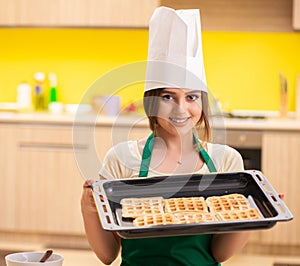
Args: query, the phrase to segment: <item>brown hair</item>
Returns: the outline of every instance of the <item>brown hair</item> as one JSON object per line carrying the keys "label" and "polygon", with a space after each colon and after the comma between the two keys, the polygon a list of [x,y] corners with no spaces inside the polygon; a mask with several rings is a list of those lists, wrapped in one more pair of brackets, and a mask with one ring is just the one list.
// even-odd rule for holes
{"label": "brown hair", "polygon": [[[146,114],[149,120],[149,126],[152,131],[155,135],[155,129],[157,125],[157,112],[159,103],[158,100],[160,95],[163,90],[163,88],[159,88],[161,89],[155,89],[148,91],[147,90],[144,94],[144,99],[143,101]],[[209,141],[211,137],[211,130],[209,122],[209,117],[210,111],[208,101],[208,94],[205,92],[201,91],[202,110],[202,114],[200,119],[195,126],[195,130],[196,129],[198,134],[202,140],[207,141]]]}

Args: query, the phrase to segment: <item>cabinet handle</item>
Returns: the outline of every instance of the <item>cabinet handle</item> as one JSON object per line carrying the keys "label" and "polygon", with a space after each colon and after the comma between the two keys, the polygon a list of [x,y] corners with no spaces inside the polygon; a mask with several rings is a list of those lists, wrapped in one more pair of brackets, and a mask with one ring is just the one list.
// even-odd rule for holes
{"label": "cabinet handle", "polygon": [[19,146],[22,149],[28,149],[51,150],[74,150],[72,149],[81,150],[87,150],[88,148],[88,146],[83,144],[67,144],[49,143],[20,143]]}
{"label": "cabinet handle", "polygon": [[239,140],[240,144],[245,144],[247,139],[247,136],[244,134],[242,134],[239,136]]}

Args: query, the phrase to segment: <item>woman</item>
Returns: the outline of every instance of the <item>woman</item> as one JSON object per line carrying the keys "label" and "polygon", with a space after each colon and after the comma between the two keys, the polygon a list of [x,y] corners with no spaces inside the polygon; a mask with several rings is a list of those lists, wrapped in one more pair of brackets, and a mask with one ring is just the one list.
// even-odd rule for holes
{"label": "woman", "polygon": [[[121,240],[116,234],[103,231],[97,213],[90,190],[84,189],[82,200],[82,209],[87,237],[94,251],[101,261],[106,264],[112,263],[119,253],[122,244],[123,265],[218,265],[218,263],[226,260],[243,247],[249,236],[248,232],[192,236],[169,237],[131,240]],[[147,176],[155,176],[165,174],[191,173],[191,168],[196,173],[209,173],[208,165],[199,154],[199,150],[194,140],[194,127],[202,128],[203,123],[206,139],[210,134],[208,115],[207,93],[185,89],[171,88],[151,90],[145,93],[145,110],[150,115],[157,108],[157,116],[149,115],[150,127],[153,131],[155,136],[150,165]],[[101,173],[107,175],[103,178],[134,177],[140,176],[142,171],[137,171],[136,164],[141,164],[141,158],[147,139],[119,144],[108,152]],[[215,157],[211,158],[218,171],[225,172],[244,170],[241,156],[233,149],[226,146],[202,142],[202,146],[209,154],[214,150]],[[129,159],[127,151],[128,147],[132,151]],[[89,185],[92,181],[87,181],[85,185]]]}
{"label": "woman", "polygon": [[[239,152],[225,145],[212,144],[208,142],[210,137],[209,112],[207,90],[188,84],[181,86],[160,86],[148,87],[144,94],[144,107],[149,120],[150,127],[152,134],[146,139],[121,143],[110,149],[105,158],[100,173],[101,178],[107,179],[147,177],[165,175],[218,172],[243,171],[243,162]],[[184,236],[148,238],[144,239],[122,239],[116,234],[102,229],[90,189],[84,188],[81,204],[86,233],[89,243],[100,260],[106,264],[111,264],[122,250],[122,265],[200,265],[204,266],[217,265],[229,258],[244,246],[249,236],[249,232],[245,232]],[[158,10],[163,12],[159,14],[161,20],[166,14],[172,14],[177,20],[178,14],[168,9]],[[88,186],[93,182],[90,180],[85,182],[84,187]],[[202,141],[198,140],[201,135]]]}

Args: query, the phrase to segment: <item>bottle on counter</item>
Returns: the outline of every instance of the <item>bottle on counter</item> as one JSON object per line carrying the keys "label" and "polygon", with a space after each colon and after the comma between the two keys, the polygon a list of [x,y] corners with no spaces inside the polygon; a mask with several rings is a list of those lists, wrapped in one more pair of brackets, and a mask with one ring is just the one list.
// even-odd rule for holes
{"label": "bottle on counter", "polygon": [[42,72],[37,72],[34,74],[34,78],[36,83],[34,89],[34,97],[35,97],[34,101],[35,105],[35,110],[38,111],[45,110],[45,102],[44,93],[45,95],[44,88],[45,74]]}
{"label": "bottle on counter", "polygon": [[49,73],[48,76],[50,88],[49,95],[49,103],[56,102],[57,102],[57,79],[55,73]]}
{"label": "bottle on counter", "polygon": [[64,108],[63,104],[60,102],[58,102],[57,95],[57,78],[55,73],[49,73],[48,76],[50,89],[49,90],[49,98],[48,111],[51,113],[58,114],[63,112],[63,108]]}
{"label": "bottle on counter", "polygon": [[18,107],[20,111],[31,111],[32,109],[32,89],[30,85],[26,82],[21,82],[17,87],[17,101]]}

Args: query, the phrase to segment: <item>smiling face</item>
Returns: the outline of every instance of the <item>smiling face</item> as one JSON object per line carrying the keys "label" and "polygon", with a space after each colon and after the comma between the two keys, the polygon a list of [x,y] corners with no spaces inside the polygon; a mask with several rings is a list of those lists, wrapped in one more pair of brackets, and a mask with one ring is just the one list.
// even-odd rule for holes
{"label": "smiling face", "polygon": [[186,89],[170,88],[166,88],[159,93],[158,99],[157,122],[159,126],[157,129],[159,134],[163,134],[165,131],[169,134],[185,134],[188,132],[190,132],[200,119],[202,114],[202,110],[201,91],[194,91]]}
{"label": "smiling face", "polygon": [[[175,99],[179,99],[174,94],[170,94],[167,92],[179,91],[183,92],[185,96],[185,100],[188,104],[185,106],[195,107],[191,109],[195,110],[187,121],[192,121],[189,126],[194,126],[202,140],[209,141],[211,137],[211,130],[210,126],[209,117],[210,112],[209,108],[208,93],[201,91],[197,91],[177,89],[172,89],[168,88],[164,89],[162,88],[160,89],[156,89],[150,90],[145,92],[143,102],[145,111],[149,120],[149,125],[155,136],[157,135],[158,125],[158,118],[160,118],[164,125],[171,129],[173,135],[174,130],[178,133],[179,125],[182,125],[184,121],[178,121],[168,122],[169,117],[177,117],[173,115],[171,116],[166,115],[167,110],[170,110],[171,103],[175,101],[173,107],[176,103]],[[195,112],[200,112],[201,119],[197,121],[196,120],[197,115],[194,115]],[[162,110],[162,104],[169,106],[164,110]],[[174,113],[176,111],[176,107],[172,109]],[[162,111],[162,114],[158,115],[158,111]],[[178,117],[184,117],[183,115]],[[183,122],[181,124],[177,122]],[[177,108],[181,106],[177,106]]]}

